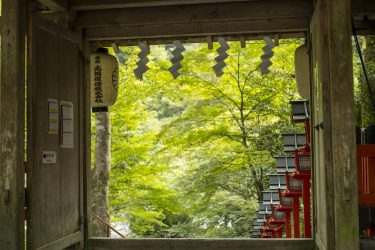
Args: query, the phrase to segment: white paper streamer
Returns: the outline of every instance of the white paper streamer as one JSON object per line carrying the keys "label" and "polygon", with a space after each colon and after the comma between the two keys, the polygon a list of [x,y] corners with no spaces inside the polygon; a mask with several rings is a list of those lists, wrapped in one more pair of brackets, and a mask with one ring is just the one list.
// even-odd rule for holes
{"label": "white paper streamer", "polygon": [[217,49],[218,55],[215,59],[216,63],[216,64],[213,68],[214,71],[217,77],[219,77],[223,75],[224,74],[223,69],[226,65],[225,61],[228,57],[228,54],[225,52],[228,51],[230,47],[229,46],[224,38],[219,38],[218,41],[219,42],[221,46]]}
{"label": "white paper streamer", "polygon": [[260,71],[264,74],[266,74],[270,73],[269,68],[272,64],[271,59],[274,55],[273,47],[274,48],[276,47],[276,43],[274,43],[270,37],[264,37],[263,41],[264,40],[266,44],[267,45],[263,47],[264,54],[261,57],[262,61],[261,65],[259,67]]}
{"label": "white paper streamer", "polygon": [[137,62],[137,66],[138,66],[134,71],[134,73],[137,78],[137,79],[142,80],[143,78],[143,74],[149,70],[149,68],[147,65],[150,60],[146,57],[151,53],[150,50],[150,49],[147,43],[148,42],[142,41],[144,42],[139,42],[139,47],[141,50],[141,51],[138,55],[139,61]]}
{"label": "white paper streamer", "polygon": [[184,58],[183,54],[181,53],[185,51],[185,49],[183,45],[180,41],[174,41],[175,48],[172,52],[173,56],[171,60],[172,64],[172,66],[168,69],[169,71],[175,79],[180,75],[179,71],[182,67],[181,62]]}

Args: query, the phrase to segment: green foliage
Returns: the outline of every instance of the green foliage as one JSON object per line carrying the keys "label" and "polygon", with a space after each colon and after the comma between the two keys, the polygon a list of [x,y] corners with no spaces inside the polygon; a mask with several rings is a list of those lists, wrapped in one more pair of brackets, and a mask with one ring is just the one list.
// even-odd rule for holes
{"label": "green foliage", "polygon": [[372,97],[375,98],[375,38],[373,36],[369,36],[365,37],[359,37],[365,65],[369,79],[369,86],[367,84],[359,58],[357,50],[354,54],[354,72],[355,92],[356,114],[356,125],[362,127],[367,127],[368,125],[375,124],[375,111],[370,96],[369,88],[370,88]]}
{"label": "green foliage", "polygon": [[112,165],[110,194],[112,219],[129,225],[131,237],[183,237],[194,238],[209,237],[248,237],[250,232],[250,221],[254,217],[262,190],[267,188],[267,174],[273,172],[273,156],[281,153],[281,132],[301,129],[290,126],[290,110],[289,101],[297,98],[294,77],[294,50],[302,42],[298,40],[285,40],[275,50],[274,64],[269,75],[262,75],[258,69],[264,44],[260,42],[248,42],[246,49],[242,49],[238,43],[231,43],[225,73],[220,79],[215,76],[212,69],[216,52],[208,50],[206,45],[198,44],[187,44],[180,78],[174,80],[167,70],[171,64],[169,60],[170,54],[163,46],[153,46],[149,71],[145,74],[143,82],[136,80],[132,72],[136,65],[138,49],[131,47],[124,48],[129,55],[128,63],[120,69],[119,99],[115,106],[111,108],[112,122]]}

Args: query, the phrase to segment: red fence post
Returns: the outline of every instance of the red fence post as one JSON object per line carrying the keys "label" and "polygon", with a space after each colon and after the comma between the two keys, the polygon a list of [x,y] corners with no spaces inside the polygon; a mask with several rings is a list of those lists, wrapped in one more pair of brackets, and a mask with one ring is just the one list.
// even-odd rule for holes
{"label": "red fence post", "polygon": [[299,210],[299,200],[298,196],[294,196],[293,207],[293,212],[294,226],[293,224],[294,232],[294,238],[300,238],[300,227]]}
{"label": "red fence post", "polygon": [[285,218],[286,234],[286,238],[291,238],[291,211],[287,210],[289,211],[285,211],[286,216]]}
{"label": "red fence post", "polygon": [[304,214],[304,237],[306,238],[310,238],[312,237],[311,220],[311,210],[310,205],[311,207],[310,196],[310,188],[311,184],[310,183],[310,179],[304,179],[303,188],[303,194]]}

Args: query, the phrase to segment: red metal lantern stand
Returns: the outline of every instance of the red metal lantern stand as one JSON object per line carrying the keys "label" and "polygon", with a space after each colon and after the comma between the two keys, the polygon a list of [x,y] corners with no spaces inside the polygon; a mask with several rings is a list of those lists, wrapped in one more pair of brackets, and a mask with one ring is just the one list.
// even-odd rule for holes
{"label": "red metal lantern stand", "polygon": [[[358,180],[358,204],[364,206],[371,206],[371,207],[375,206],[375,144],[361,144],[357,146],[357,158]],[[366,237],[371,237],[375,236],[375,225],[373,225],[366,229],[363,232]]]}
{"label": "red metal lantern stand", "polygon": [[282,196],[285,197],[289,197],[293,198],[293,210],[292,208],[293,216],[293,226],[294,238],[300,238],[300,227],[299,208],[299,198],[302,197],[302,190],[291,190],[290,187],[290,178],[291,178],[290,174],[286,173],[286,177],[287,189],[282,192]]}
{"label": "red metal lantern stand", "polygon": [[306,146],[295,153],[296,171],[291,175],[294,179],[298,179],[303,181],[302,197],[303,201],[304,219],[304,238],[312,238],[311,212],[311,191],[310,193],[311,185],[311,163],[310,165],[310,169],[301,169],[301,165],[300,158],[310,159],[310,148],[308,143]]}
{"label": "red metal lantern stand", "polygon": [[279,205],[275,206],[272,206],[272,215],[267,221],[268,225],[276,225],[273,230],[274,230],[274,234],[275,238],[282,238],[284,225],[285,223],[285,218],[278,218],[275,216],[275,212],[280,210],[277,209],[277,208]]}
{"label": "red metal lantern stand", "polygon": [[286,238],[291,238],[292,234],[291,233],[291,214],[293,210],[293,204],[289,204],[287,205],[282,203],[283,198],[281,190],[279,190],[279,195],[280,205],[276,206],[276,208],[274,208],[278,211],[282,211],[285,212],[285,226]]}

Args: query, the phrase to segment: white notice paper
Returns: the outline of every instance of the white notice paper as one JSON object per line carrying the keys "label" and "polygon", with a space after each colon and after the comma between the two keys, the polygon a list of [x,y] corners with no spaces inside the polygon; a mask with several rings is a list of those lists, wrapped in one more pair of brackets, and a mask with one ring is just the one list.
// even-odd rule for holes
{"label": "white notice paper", "polygon": [[60,118],[60,146],[63,148],[74,148],[74,118],[73,103],[71,102],[61,101],[60,104],[61,117]]}
{"label": "white notice paper", "polygon": [[59,121],[59,113],[58,100],[54,99],[48,99],[48,134],[55,135],[57,135],[59,131],[58,129]]}
{"label": "white notice paper", "polygon": [[64,133],[67,132],[73,133],[73,120],[64,119],[62,122],[62,130]]}

